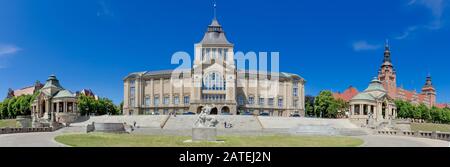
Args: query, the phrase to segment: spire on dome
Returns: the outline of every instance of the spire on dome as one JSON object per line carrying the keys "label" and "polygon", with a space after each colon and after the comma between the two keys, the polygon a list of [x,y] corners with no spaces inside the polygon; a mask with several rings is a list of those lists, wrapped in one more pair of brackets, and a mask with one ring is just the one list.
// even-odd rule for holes
{"label": "spire on dome", "polygon": [[428,74],[427,77],[426,81],[425,86],[433,86],[432,82],[432,78],[430,74]]}
{"label": "spire on dome", "polygon": [[384,58],[383,62],[390,62],[391,64],[391,55],[389,41],[390,40],[386,39],[385,46]]}
{"label": "spire on dome", "polygon": [[217,20],[217,5],[216,0],[213,0],[214,5],[213,3],[214,11],[214,20]]}

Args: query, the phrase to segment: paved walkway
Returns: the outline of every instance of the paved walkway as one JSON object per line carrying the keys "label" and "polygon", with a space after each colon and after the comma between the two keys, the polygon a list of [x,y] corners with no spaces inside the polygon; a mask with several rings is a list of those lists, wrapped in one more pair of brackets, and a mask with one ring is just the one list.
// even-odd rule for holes
{"label": "paved walkway", "polygon": [[365,143],[362,147],[450,147],[450,143],[446,141],[439,140],[435,140],[423,138],[419,138],[400,136],[384,136],[373,135],[369,136],[363,136],[357,137],[362,139],[366,142]]}
{"label": "paved walkway", "polygon": [[[13,134],[8,134],[0,135],[0,147],[63,147],[65,145],[55,142],[53,138],[63,133],[77,132],[81,129],[70,128],[66,128],[55,132],[45,133],[35,133]],[[362,147],[450,147],[449,142],[438,140],[434,140],[422,138],[418,138],[398,136],[378,136],[373,135],[369,136],[359,136],[358,138],[364,139],[365,143]]]}

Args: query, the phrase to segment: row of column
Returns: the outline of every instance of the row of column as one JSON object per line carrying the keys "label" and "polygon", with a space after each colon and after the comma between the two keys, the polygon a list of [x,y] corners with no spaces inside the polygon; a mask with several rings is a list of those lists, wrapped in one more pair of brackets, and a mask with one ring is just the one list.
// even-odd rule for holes
{"label": "row of column", "polygon": [[[362,104],[358,104],[359,108],[359,112],[360,113],[356,114],[355,105],[352,105],[351,108],[351,115],[370,115],[368,114],[373,112],[372,109],[373,107],[374,109],[376,108],[372,105]],[[364,109],[365,105],[367,108],[367,114],[364,114]]]}

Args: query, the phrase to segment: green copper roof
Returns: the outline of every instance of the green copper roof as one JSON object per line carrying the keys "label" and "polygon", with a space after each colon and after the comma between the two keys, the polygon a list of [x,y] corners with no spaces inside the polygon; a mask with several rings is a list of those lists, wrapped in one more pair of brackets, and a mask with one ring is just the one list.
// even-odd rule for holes
{"label": "green copper roof", "polygon": [[72,98],[76,97],[74,94],[67,90],[62,90],[58,92],[53,98]]}
{"label": "green copper roof", "polygon": [[379,91],[383,92],[387,92],[386,91],[383,86],[381,82],[381,81],[376,78],[374,78],[371,82],[367,89],[363,92]]}
{"label": "green copper roof", "polygon": [[366,93],[362,92],[364,93],[359,93],[359,94],[352,98],[352,100],[375,100],[375,98],[371,95],[368,93]]}
{"label": "green copper roof", "polygon": [[48,88],[56,88],[63,89],[55,75],[50,75],[48,79],[47,80],[46,84],[44,85],[43,89]]}

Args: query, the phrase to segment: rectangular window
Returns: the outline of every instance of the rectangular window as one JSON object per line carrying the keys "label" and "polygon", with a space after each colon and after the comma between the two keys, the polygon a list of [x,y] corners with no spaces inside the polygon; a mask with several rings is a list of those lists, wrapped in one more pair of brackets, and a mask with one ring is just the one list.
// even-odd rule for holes
{"label": "rectangular window", "polygon": [[283,99],[278,99],[278,107],[283,107]]}
{"label": "rectangular window", "polygon": [[163,115],[168,115],[169,114],[169,110],[168,109],[164,109],[163,111]]}
{"label": "rectangular window", "polygon": [[227,57],[228,49],[224,49],[224,60],[227,61]]}
{"label": "rectangular window", "polygon": [[145,98],[145,106],[148,107],[150,106],[150,98],[151,97],[147,96]]}
{"label": "rectangular window", "polygon": [[164,102],[163,100],[164,105],[168,105],[169,104],[170,98],[168,97],[164,97]]}
{"label": "rectangular window", "polygon": [[255,104],[254,103],[254,97],[249,97],[248,103],[251,105]]}
{"label": "rectangular window", "polygon": [[259,104],[260,106],[264,106],[264,103],[265,99],[263,98],[259,98]]}
{"label": "rectangular window", "polygon": [[239,105],[244,105],[244,99],[241,95],[240,97],[239,95],[238,100]]}
{"label": "rectangular window", "polygon": [[298,97],[298,82],[294,82],[293,85],[293,95],[294,97]]}
{"label": "rectangular window", "polygon": [[190,97],[189,96],[185,96],[184,99],[184,104],[190,104]]}
{"label": "rectangular window", "polygon": [[294,100],[293,102],[293,106],[296,107],[298,107],[298,100]]}
{"label": "rectangular window", "polygon": [[268,103],[269,106],[273,106],[274,104],[274,98],[269,98]]}
{"label": "rectangular window", "polygon": [[156,96],[154,98],[154,105],[157,106],[159,105],[159,98],[160,97]]}
{"label": "rectangular window", "polygon": [[136,104],[135,103],[135,80],[130,80],[129,83],[129,97],[130,107],[135,107]]}
{"label": "rectangular window", "polygon": [[174,98],[174,104],[177,105],[179,104],[179,97],[177,96],[175,97]]}

